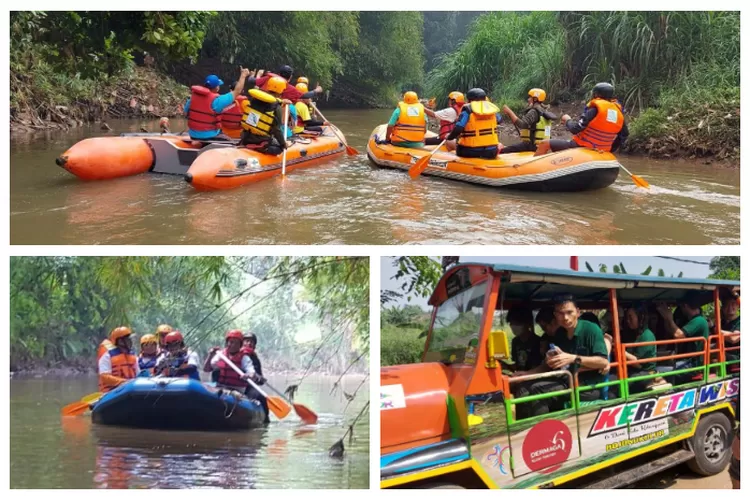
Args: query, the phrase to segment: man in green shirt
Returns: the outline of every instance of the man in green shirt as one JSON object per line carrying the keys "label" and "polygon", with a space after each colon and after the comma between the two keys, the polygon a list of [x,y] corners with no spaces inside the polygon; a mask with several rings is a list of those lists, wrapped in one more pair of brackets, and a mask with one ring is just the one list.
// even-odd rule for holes
{"label": "man in green shirt", "polygon": [[[702,301],[699,294],[689,292],[682,301],[678,303],[678,308],[685,321],[681,327],[677,325],[669,308],[664,303],[657,305],[657,310],[664,320],[666,330],[674,339],[693,338],[708,338],[710,330],[706,320],[701,313]],[[677,344],[676,352],[680,354],[705,351],[706,343],[698,341]],[[675,364],[675,370],[701,366],[704,362],[702,356],[696,356],[677,360]],[[675,384],[686,383],[701,372],[694,371],[675,377]]]}
{"label": "man in green shirt", "polygon": [[[559,328],[550,341],[555,346],[547,352],[545,363],[525,374],[541,373],[545,371],[568,370],[574,373],[581,368],[588,369],[578,375],[579,386],[594,385],[603,381],[602,374],[609,368],[608,355],[603,333],[597,325],[579,319],[580,311],[570,294],[555,299],[554,315]],[[523,385],[516,390],[516,397],[534,394],[543,394],[568,389],[569,385],[567,377],[560,377],[540,380],[527,385]],[[566,401],[570,401],[570,397],[565,395],[557,397],[541,399],[530,403],[531,414],[535,416],[562,409]],[[593,401],[601,398],[601,392],[598,388],[579,392],[580,401]]]}
{"label": "man in green shirt", "polygon": [[[625,325],[626,329],[623,333],[623,343],[633,343],[656,342],[655,334],[648,328],[648,315],[647,308],[643,305],[629,307],[625,313]],[[657,349],[655,344],[642,346],[630,347],[625,350],[626,361],[633,362],[643,359],[649,359],[657,357]],[[627,377],[631,378],[655,373],[656,367],[656,361],[641,363],[635,363],[627,365]],[[630,393],[645,392],[655,379],[632,382],[629,386]]]}

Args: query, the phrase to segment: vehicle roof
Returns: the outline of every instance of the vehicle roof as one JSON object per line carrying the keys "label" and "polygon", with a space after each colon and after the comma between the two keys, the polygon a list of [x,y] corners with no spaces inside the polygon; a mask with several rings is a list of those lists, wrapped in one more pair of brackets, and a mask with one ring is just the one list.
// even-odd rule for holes
{"label": "vehicle roof", "polygon": [[[490,268],[493,272],[503,274],[502,299],[509,301],[527,301],[542,302],[549,301],[561,294],[571,294],[579,300],[604,301],[608,299],[608,290],[612,288],[617,289],[618,300],[625,302],[656,301],[677,302],[692,290],[698,291],[699,297],[707,303],[711,301],[713,290],[719,287],[727,287],[733,290],[739,289],[740,282],[735,280],[726,280],[664,277],[627,274],[601,273],[529,266],[475,262],[468,262],[459,264],[449,269],[440,280],[438,287],[444,286],[445,281],[451,274],[464,267],[480,266]],[[432,306],[437,298],[437,287],[429,301]]]}

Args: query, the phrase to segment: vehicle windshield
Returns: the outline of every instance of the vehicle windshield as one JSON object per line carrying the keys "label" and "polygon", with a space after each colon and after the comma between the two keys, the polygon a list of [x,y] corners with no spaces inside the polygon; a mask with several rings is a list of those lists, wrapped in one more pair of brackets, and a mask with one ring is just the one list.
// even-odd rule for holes
{"label": "vehicle windshield", "polygon": [[452,297],[439,306],[435,318],[432,328],[432,334],[424,361],[437,361],[449,363],[474,363],[476,359],[487,286],[487,280],[481,284],[465,290]]}

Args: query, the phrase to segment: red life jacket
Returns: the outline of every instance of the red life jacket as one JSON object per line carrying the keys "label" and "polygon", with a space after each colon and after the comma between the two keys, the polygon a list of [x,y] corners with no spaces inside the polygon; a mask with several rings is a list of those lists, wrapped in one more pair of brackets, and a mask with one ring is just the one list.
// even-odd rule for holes
{"label": "red life jacket", "polygon": [[[217,384],[232,387],[241,388],[243,391],[247,384],[234,369],[229,366],[224,360],[220,360],[218,364],[219,370],[219,375],[217,380]],[[232,356],[226,347],[223,352],[226,357],[234,363],[237,367],[241,369],[242,359],[246,354],[241,350]]]}
{"label": "red life jacket", "polygon": [[187,116],[187,122],[189,130],[198,131],[214,131],[221,128],[221,121],[219,115],[212,110],[211,105],[213,100],[220,95],[212,92],[204,86],[191,86],[191,92],[190,103]]}
{"label": "red life jacket", "polygon": [[455,125],[455,122],[457,121],[463,107],[457,103],[450,107],[456,111],[456,121],[447,121],[441,119],[440,122],[439,137],[441,140],[446,138],[452,131]]}
{"label": "red life jacket", "polygon": [[232,105],[225,109],[220,116],[222,132],[231,137],[239,137],[242,130],[241,123],[241,119],[243,115],[242,108],[242,101],[249,99],[245,96],[238,96]]}

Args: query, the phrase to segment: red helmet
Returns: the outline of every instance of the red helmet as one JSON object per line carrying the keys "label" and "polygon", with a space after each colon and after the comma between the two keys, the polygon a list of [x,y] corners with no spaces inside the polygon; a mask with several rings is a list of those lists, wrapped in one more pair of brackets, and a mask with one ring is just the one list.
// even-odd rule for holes
{"label": "red helmet", "polygon": [[225,341],[231,339],[238,339],[241,343],[243,339],[243,335],[241,331],[241,330],[231,330],[227,332],[225,337]]}
{"label": "red helmet", "polygon": [[177,330],[175,330],[165,336],[165,344],[170,344],[176,342],[184,343],[184,339],[182,333]]}

